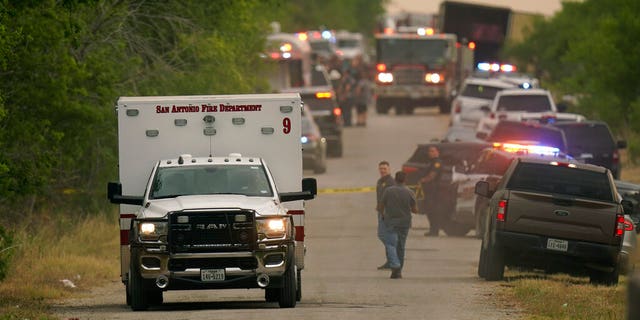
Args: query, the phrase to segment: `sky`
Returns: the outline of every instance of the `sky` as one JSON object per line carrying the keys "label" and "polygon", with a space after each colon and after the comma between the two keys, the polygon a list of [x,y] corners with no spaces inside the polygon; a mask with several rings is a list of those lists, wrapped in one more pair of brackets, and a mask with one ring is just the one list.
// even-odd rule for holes
{"label": "sky", "polygon": [[[552,16],[555,12],[560,10],[562,0],[456,0],[456,1],[503,7],[508,7],[515,11],[520,11],[528,13],[538,13],[547,16]],[[441,0],[391,0],[387,8],[388,12],[392,13],[405,11],[408,12],[412,11],[424,13],[437,13]]]}

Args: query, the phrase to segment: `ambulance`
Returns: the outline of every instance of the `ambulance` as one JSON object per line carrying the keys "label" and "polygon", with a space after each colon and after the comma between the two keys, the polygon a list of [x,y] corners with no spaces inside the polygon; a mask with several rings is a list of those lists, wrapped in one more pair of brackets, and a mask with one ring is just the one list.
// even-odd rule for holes
{"label": "ambulance", "polygon": [[280,307],[291,308],[301,299],[301,272],[304,268],[304,200],[312,200],[317,192],[316,179],[302,177],[301,121],[302,103],[299,94],[253,94],[245,95],[164,96],[120,97],[117,102],[119,158],[119,181],[108,183],[108,199],[120,208],[121,279],[126,289],[127,304],[134,310],[144,310],[163,302],[163,291],[174,290],[253,288],[263,289],[266,302],[278,302]]}

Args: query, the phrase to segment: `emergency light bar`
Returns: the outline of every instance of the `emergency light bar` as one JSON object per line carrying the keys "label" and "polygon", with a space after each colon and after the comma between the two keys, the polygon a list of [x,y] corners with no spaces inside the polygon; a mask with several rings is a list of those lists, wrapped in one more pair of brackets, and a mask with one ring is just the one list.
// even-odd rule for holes
{"label": "emergency light bar", "polygon": [[513,143],[493,143],[494,149],[499,149],[511,153],[519,153],[537,155],[553,156],[557,156],[560,152],[559,148],[546,146],[532,145],[525,145]]}
{"label": "emergency light bar", "polygon": [[327,99],[332,97],[332,93],[330,92],[317,92],[316,94],[316,98],[321,99]]}
{"label": "emergency light bar", "polygon": [[516,71],[516,67],[514,65],[508,64],[491,63],[487,62],[481,62],[477,64],[477,69],[481,71],[502,72],[514,72]]}

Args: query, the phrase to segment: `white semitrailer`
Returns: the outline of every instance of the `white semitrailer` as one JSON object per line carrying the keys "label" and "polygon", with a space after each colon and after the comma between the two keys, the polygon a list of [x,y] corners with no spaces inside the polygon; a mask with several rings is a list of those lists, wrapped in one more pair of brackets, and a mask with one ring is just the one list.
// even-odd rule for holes
{"label": "white semitrailer", "polygon": [[108,197],[112,203],[120,204],[121,276],[126,288],[127,302],[133,310],[145,310],[151,305],[162,303],[162,292],[168,290],[220,289],[227,288],[264,288],[266,301],[277,301],[281,307],[294,307],[301,297],[301,271],[304,267],[304,201],[316,197],[316,179],[302,177],[301,123],[302,100],[298,94],[121,97],[117,103],[119,156],[119,182],[109,182]]}

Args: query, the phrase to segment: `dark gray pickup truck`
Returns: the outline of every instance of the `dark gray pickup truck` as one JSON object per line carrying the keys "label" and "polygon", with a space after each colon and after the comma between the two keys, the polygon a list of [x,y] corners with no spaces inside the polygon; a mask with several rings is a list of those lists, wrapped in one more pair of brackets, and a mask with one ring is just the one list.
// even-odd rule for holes
{"label": "dark gray pickup truck", "polygon": [[517,158],[511,164],[498,185],[492,190],[487,182],[481,181],[476,184],[476,194],[490,198],[477,275],[490,281],[503,280],[505,266],[544,271],[548,273],[561,272],[576,276],[588,275],[592,284],[617,285],[620,269],[619,255],[624,234],[624,212],[629,203],[625,200],[621,200],[609,170],[599,166],[570,162],[524,158]]}

